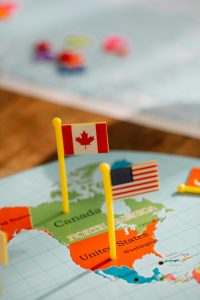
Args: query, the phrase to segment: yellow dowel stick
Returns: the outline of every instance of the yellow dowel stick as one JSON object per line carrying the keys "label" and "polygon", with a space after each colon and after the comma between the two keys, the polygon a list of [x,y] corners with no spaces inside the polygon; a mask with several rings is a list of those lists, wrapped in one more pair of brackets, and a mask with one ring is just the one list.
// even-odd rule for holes
{"label": "yellow dowel stick", "polygon": [[116,245],[115,226],[114,219],[113,204],[113,200],[111,186],[110,166],[108,164],[104,163],[103,162],[100,166],[100,170],[102,174],[103,182],[104,186],[105,202],[106,200],[107,215],[108,229],[109,237],[110,257],[113,260],[117,259],[116,258]]}
{"label": "yellow dowel stick", "polygon": [[200,194],[200,187],[191,186],[183,185],[185,184],[182,184],[178,185],[178,192],[181,193],[187,193]]}
{"label": "yellow dowel stick", "polygon": [[8,257],[7,242],[7,237],[6,233],[5,233],[1,231],[0,232],[0,265],[6,265],[4,266],[8,265]]}
{"label": "yellow dowel stick", "polygon": [[67,178],[65,164],[64,153],[63,140],[61,126],[62,122],[60,118],[53,118],[52,123],[55,128],[56,141],[58,157],[59,166],[60,176],[61,189],[62,197],[62,203],[63,211],[64,213],[68,213],[69,211],[68,188],[67,183]]}

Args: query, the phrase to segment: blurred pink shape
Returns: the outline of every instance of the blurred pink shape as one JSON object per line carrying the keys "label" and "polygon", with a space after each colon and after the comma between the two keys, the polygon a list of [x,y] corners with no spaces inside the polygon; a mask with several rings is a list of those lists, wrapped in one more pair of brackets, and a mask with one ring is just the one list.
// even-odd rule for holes
{"label": "blurred pink shape", "polygon": [[104,41],[103,46],[103,50],[106,52],[112,53],[118,55],[123,56],[127,55],[130,51],[130,43],[128,39],[124,37],[120,36],[110,36]]}
{"label": "blurred pink shape", "polygon": [[2,20],[6,19],[11,16],[12,16],[12,15],[19,7],[19,3],[16,1],[11,1],[4,3],[0,3],[0,20]]}

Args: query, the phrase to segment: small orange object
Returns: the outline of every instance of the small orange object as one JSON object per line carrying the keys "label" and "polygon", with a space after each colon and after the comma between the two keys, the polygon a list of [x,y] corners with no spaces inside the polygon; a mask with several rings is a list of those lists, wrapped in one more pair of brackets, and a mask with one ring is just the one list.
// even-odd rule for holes
{"label": "small orange object", "polygon": [[1,3],[0,4],[0,20],[3,20],[9,18],[19,7],[19,3],[16,1],[7,1],[9,2]]}
{"label": "small orange object", "polygon": [[84,63],[84,58],[80,53],[76,53],[69,51],[64,51],[59,54],[57,59],[58,63],[64,66],[74,68],[78,67],[82,67],[83,66],[85,62]]}
{"label": "small orange object", "polygon": [[200,284],[200,266],[196,267],[192,272],[192,274],[195,280]]}
{"label": "small orange object", "polygon": [[188,179],[186,183],[187,186],[191,186],[198,187],[200,188],[200,168],[193,168],[190,173]]}
{"label": "small orange object", "polygon": [[200,168],[193,168],[190,173],[188,178],[186,182],[186,184],[180,184],[178,187],[178,192],[181,193],[185,193],[200,194]]}

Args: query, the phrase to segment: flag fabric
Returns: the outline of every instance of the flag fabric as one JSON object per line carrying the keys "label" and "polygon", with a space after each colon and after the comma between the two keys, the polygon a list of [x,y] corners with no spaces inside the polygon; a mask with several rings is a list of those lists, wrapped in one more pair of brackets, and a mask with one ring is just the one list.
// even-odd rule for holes
{"label": "flag fabric", "polygon": [[155,160],[150,162],[146,162],[139,164],[132,165],[132,166],[119,169],[111,170],[111,176],[112,192],[113,200],[117,200],[127,198],[133,196],[151,192],[159,190],[159,183],[158,164]]}
{"label": "flag fabric", "polygon": [[200,189],[200,168],[193,168],[190,172],[189,176],[186,183],[187,186],[199,187]]}
{"label": "flag fabric", "polygon": [[109,152],[108,138],[107,131],[107,126],[106,122],[102,122],[98,123],[92,123],[70,124],[62,124],[62,131],[64,151],[64,155],[77,155],[88,154],[105,153]]}

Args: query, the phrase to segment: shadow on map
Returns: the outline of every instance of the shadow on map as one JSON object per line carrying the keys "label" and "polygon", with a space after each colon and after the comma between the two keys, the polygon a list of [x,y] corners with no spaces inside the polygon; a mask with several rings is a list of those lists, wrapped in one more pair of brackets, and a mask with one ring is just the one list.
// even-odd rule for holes
{"label": "shadow on map", "polygon": [[[36,299],[39,300],[48,299],[49,296],[57,292],[63,288],[64,288],[72,283],[76,282],[75,281],[80,279],[91,272],[90,270],[87,270],[85,271],[79,275],[78,275],[63,283],[57,287],[53,289],[52,289],[38,298]],[[92,267],[91,268],[92,271],[94,271],[100,268],[104,265],[110,262],[111,260],[112,259],[108,258],[107,259],[103,261]],[[70,298],[66,298],[66,300],[71,299],[69,300],[73,300]]]}
{"label": "shadow on map", "polygon": [[[64,288],[85,276],[86,275],[90,273],[90,272],[91,271],[87,270],[82,273],[78,275],[77,276],[70,279],[53,289],[49,290],[49,291],[38,298],[36,299],[39,300],[47,299],[50,297],[48,296],[52,296],[52,294],[54,294],[59,291],[63,288]],[[71,300],[71,298],[66,298],[66,300],[69,299]]]}
{"label": "shadow on map", "polygon": [[198,198],[199,197],[198,194],[192,193],[184,193],[174,192],[172,195],[172,197],[187,197]]}
{"label": "shadow on map", "polygon": [[107,258],[107,259],[103,261],[92,267],[91,268],[92,271],[95,271],[100,268],[104,265],[112,261],[111,258]]}

